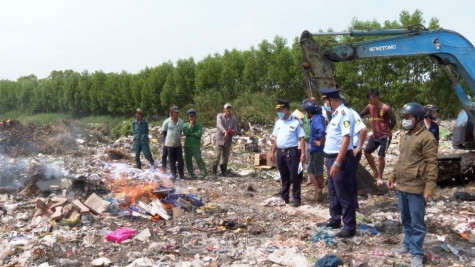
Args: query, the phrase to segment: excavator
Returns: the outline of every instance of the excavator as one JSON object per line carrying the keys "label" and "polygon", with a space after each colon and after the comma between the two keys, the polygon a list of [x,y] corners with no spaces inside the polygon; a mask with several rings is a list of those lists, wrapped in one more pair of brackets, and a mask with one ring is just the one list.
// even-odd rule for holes
{"label": "excavator", "polygon": [[[436,59],[444,68],[452,84],[452,89],[457,96],[463,107],[456,120],[452,136],[452,145],[454,149],[463,149],[469,151],[475,149],[475,102],[471,102],[460,83],[452,72],[452,68],[462,77],[469,88],[472,95],[475,95],[475,48],[467,39],[457,32],[443,29],[435,30],[429,30],[423,27],[409,27],[405,29],[358,30],[345,32],[324,32],[312,33],[306,30],[301,35],[300,42],[303,54],[302,68],[304,73],[308,98],[312,97],[313,91],[319,88],[336,88],[334,63],[365,59],[416,56],[429,56]],[[466,178],[473,179],[475,153],[468,152],[451,155],[439,156],[439,182],[453,179],[462,181]],[[320,44],[315,40],[314,36],[341,36],[341,35],[373,37],[378,38],[359,42],[332,45]]]}

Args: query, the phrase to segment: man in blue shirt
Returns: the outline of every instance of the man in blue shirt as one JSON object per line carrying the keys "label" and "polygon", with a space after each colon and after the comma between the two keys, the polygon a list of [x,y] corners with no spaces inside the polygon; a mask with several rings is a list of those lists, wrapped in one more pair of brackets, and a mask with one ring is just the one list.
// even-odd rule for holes
{"label": "man in blue shirt", "polygon": [[353,153],[353,139],[355,122],[353,114],[343,103],[340,97],[338,89],[329,88],[331,89],[319,89],[327,109],[331,109],[333,111],[331,120],[327,127],[327,132],[324,149],[327,159],[326,167],[327,165],[328,188],[330,200],[330,220],[324,225],[339,229],[343,220],[344,227],[336,236],[342,238],[354,237],[356,230],[356,210],[357,206],[356,187],[356,174],[357,162]]}
{"label": "man in blue shirt", "polygon": [[304,108],[310,121],[310,131],[309,135],[310,151],[310,160],[308,166],[307,172],[313,185],[315,186],[316,199],[319,203],[322,199],[322,192],[324,184],[323,170],[324,160],[324,156],[325,156],[323,151],[325,138],[325,120],[322,114],[321,109],[316,103],[310,101],[306,103]]}
{"label": "man in blue shirt", "polygon": [[426,127],[427,130],[433,134],[438,144],[439,140],[439,126],[436,121],[439,108],[437,106],[433,105],[426,105],[424,108],[425,116],[424,114],[424,119],[421,123],[422,125]]}
{"label": "man in blue shirt", "polygon": [[[290,184],[292,183],[293,206],[297,207],[301,205],[301,178],[298,173],[299,163],[303,164],[306,160],[305,155],[305,143],[304,138],[305,134],[303,129],[301,128],[299,120],[291,114],[289,107],[289,102],[285,100],[277,100],[276,109],[279,119],[276,121],[272,135],[273,135],[273,143],[271,151],[271,161],[276,162],[281,178],[282,185],[281,198],[287,203],[289,203],[289,196]],[[274,159],[275,152],[277,152],[277,154]]]}
{"label": "man in blue shirt", "polygon": [[154,165],[154,161],[151,154],[149,144],[149,136],[148,138],[149,131],[148,122],[143,118],[143,112],[141,108],[137,108],[135,112],[135,119],[132,123],[133,133],[133,138],[135,155],[136,167],[139,169],[141,169],[140,153],[142,152],[145,158],[150,161],[151,166],[151,170],[154,171],[155,169]]}

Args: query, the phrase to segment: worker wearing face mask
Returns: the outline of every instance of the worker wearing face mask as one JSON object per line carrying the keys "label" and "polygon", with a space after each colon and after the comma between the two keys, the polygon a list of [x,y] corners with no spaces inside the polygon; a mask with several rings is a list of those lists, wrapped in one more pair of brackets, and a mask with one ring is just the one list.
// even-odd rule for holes
{"label": "worker wearing face mask", "polygon": [[[276,163],[278,169],[281,177],[282,188],[281,191],[281,198],[287,203],[289,203],[289,198],[290,184],[292,184],[293,207],[297,207],[301,205],[301,177],[298,173],[299,163],[303,164],[306,160],[305,151],[304,131],[299,120],[291,114],[289,104],[289,102],[284,100],[276,100],[276,110],[279,118],[276,122],[272,133],[273,139],[273,143],[271,151],[271,161]],[[277,152],[276,156],[273,155]]]}
{"label": "worker wearing face mask", "polygon": [[334,228],[340,228],[343,221],[343,229],[335,235],[340,238],[349,238],[354,236],[356,232],[356,210],[357,206],[356,185],[356,171],[358,163],[353,153],[353,141],[355,122],[353,114],[343,103],[338,89],[329,88],[318,89],[326,106],[331,108],[332,112],[332,117],[327,127],[327,133],[324,146],[324,151],[327,159],[326,163],[327,171],[328,189],[330,200],[330,205],[329,210],[330,214],[330,218],[327,222],[318,224]]}
{"label": "worker wearing face mask", "polygon": [[437,143],[432,133],[427,130],[421,123],[425,114],[424,109],[419,103],[408,103],[401,108],[400,113],[402,121],[402,127],[406,130],[402,135],[399,144],[399,157],[392,174],[388,180],[388,185],[389,189],[396,188],[398,195],[398,204],[401,214],[401,219],[403,227],[404,237],[402,246],[393,251],[397,254],[411,254],[412,258],[411,262],[412,266],[422,266],[424,251],[422,248],[426,232],[426,227],[424,219],[426,206],[435,191],[438,172],[437,161]]}

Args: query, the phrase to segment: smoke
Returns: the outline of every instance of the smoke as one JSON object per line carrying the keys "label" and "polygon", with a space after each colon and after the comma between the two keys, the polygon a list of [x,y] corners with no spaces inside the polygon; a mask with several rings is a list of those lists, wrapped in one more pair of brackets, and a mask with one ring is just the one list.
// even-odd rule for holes
{"label": "smoke", "polygon": [[16,190],[25,183],[28,178],[27,175],[27,171],[28,161],[25,159],[17,159],[5,157],[0,154],[0,186],[7,189]]}
{"label": "smoke", "polygon": [[13,158],[0,154],[0,187],[12,191],[16,191],[22,187],[29,181],[31,177],[38,174],[42,174],[42,179],[36,183],[42,190],[47,188],[52,185],[58,184],[63,175],[62,169],[60,165],[53,163],[41,163],[32,158]]}
{"label": "smoke", "polygon": [[43,167],[43,174],[46,180],[47,179],[60,179],[62,176],[61,172],[61,168],[59,165],[53,164],[48,164]]}

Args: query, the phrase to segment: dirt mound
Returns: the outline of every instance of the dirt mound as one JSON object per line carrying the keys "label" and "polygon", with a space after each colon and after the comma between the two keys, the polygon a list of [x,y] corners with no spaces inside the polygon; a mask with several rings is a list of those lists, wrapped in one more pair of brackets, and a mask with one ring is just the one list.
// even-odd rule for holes
{"label": "dirt mound", "polygon": [[49,125],[39,126],[32,124],[21,124],[19,121],[10,119],[5,121],[0,122],[0,152],[6,154],[13,156],[28,156],[39,153],[48,154],[65,154],[75,149],[77,145],[74,137],[69,133],[69,129],[64,125]]}

